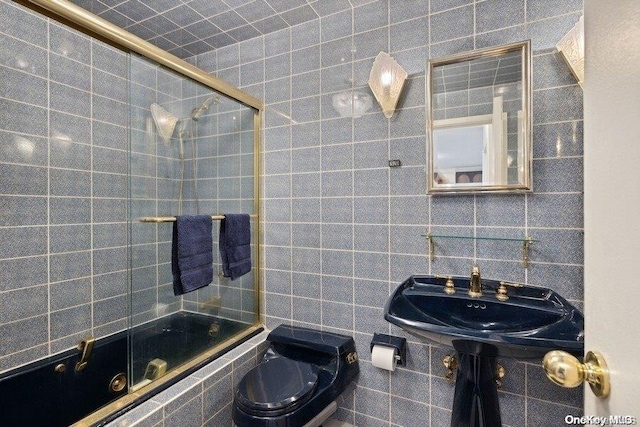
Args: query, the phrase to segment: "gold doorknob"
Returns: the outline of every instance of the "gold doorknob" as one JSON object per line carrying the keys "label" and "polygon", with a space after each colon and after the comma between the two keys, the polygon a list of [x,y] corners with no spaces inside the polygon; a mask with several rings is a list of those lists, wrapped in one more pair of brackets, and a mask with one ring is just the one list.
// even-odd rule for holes
{"label": "gold doorknob", "polygon": [[609,372],[606,363],[601,354],[589,351],[586,355],[583,364],[575,357],[565,351],[554,350],[546,354],[543,359],[543,367],[548,378],[557,385],[567,388],[579,387],[584,381],[588,382],[594,394],[598,397],[603,398],[607,397],[610,391],[610,385]]}

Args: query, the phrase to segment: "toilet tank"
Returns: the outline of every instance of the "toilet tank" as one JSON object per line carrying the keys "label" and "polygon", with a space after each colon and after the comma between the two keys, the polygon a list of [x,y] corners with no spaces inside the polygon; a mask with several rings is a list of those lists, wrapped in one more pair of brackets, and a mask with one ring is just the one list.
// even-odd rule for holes
{"label": "toilet tank", "polygon": [[271,348],[281,355],[298,360],[302,360],[329,368],[335,371],[336,379],[340,384],[335,384],[339,387],[345,387],[356,378],[359,372],[358,356],[353,338],[349,336],[306,328],[285,325],[281,325],[270,332],[267,339],[271,344]]}
{"label": "toilet tank", "polygon": [[267,338],[272,344],[277,343],[312,350],[334,356],[344,355],[355,350],[355,344],[353,338],[348,336],[305,328],[285,325],[281,325],[271,331]]}

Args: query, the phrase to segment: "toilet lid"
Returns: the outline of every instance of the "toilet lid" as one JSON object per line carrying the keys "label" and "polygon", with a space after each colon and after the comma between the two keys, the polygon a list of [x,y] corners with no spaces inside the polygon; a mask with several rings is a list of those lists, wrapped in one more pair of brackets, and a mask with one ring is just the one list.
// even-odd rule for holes
{"label": "toilet lid", "polygon": [[276,411],[294,405],[300,405],[310,398],[316,386],[318,378],[316,367],[310,364],[282,357],[278,357],[264,361],[247,373],[239,383],[236,396],[240,404],[246,408],[257,411]]}

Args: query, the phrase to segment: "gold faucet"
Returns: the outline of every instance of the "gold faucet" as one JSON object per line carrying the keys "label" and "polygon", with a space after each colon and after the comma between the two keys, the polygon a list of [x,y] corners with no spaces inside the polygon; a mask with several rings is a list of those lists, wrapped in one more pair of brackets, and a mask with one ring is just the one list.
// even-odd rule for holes
{"label": "gold faucet", "polygon": [[469,290],[468,293],[472,298],[478,298],[482,296],[482,287],[481,280],[480,269],[477,265],[472,267]]}

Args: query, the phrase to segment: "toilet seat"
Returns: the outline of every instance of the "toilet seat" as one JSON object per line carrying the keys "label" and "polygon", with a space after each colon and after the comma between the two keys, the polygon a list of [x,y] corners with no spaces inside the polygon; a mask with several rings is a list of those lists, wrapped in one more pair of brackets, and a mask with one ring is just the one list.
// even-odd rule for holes
{"label": "toilet seat", "polygon": [[246,374],[238,385],[236,395],[238,404],[247,412],[256,415],[274,416],[289,412],[301,405],[311,398],[318,382],[318,368],[311,364],[282,357],[276,357],[259,364]]}

